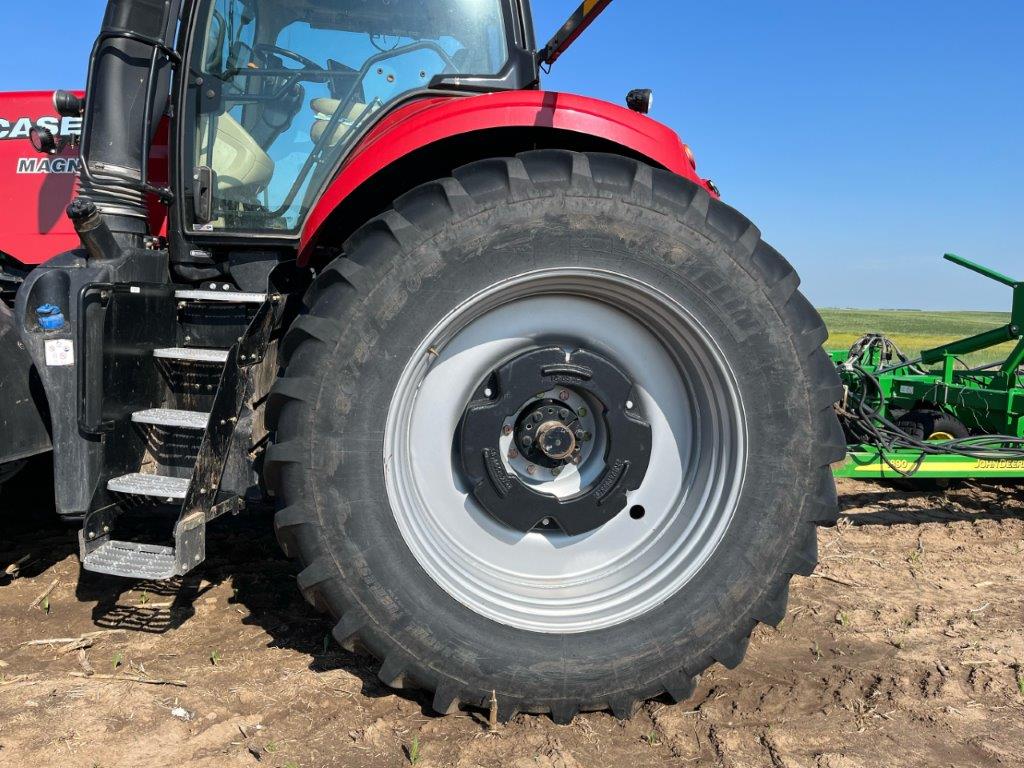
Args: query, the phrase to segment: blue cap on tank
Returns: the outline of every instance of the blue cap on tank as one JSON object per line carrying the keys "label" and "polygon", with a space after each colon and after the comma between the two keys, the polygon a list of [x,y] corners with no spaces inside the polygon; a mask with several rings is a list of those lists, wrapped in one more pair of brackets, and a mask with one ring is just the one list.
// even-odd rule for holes
{"label": "blue cap on tank", "polygon": [[64,327],[65,323],[65,319],[59,306],[51,304],[45,304],[37,307],[38,322],[40,327],[44,330],[58,330]]}

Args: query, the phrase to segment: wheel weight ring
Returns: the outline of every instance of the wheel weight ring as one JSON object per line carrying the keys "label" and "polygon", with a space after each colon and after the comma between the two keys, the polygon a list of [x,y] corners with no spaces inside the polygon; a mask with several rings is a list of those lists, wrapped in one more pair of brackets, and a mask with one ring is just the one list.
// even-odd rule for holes
{"label": "wheel weight ring", "polygon": [[[544,528],[555,526],[568,535],[578,535],[602,526],[626,508],[626,494],[640,487],[649,465],[652,436],[650,424],[640,416],[630,379],[614,363],[593,352],[579,349],[567,357],[561,347],[550,347],[524,353],[503,364],[477,389],[462,418],[457,444],[464,473],[469,480],[475,500],[494,518],[518,531],[529,532],[543,523]],[[559,386],[583,393],[604,407],[602,417],[608,434],[601,477],[574,495],[564,499],[538,492],[507,470],[497,441],[505,423],[517,413],[514,443],[542,467],[555,468],[578,459],[580,435],[575,412],[560,403],[537,396]]]}

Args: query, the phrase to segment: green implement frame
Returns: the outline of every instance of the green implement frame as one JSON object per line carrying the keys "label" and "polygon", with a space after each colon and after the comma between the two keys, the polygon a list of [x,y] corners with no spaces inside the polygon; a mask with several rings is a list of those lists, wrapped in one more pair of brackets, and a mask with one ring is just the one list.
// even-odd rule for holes
{"label": "green implement frame", "polygon": [[[1010,321],[1002,327],[923,351],[916,360],[908,360],[890,341],[879,335],[864,336],[851,350],[830,353],[847,389],[844,401],[838,408],[850,441],[845,462],[833,468],[835,476],[866,479],[1024,478],[1024,283],[950,253],[945,259],[1012,288],[1013,295]],[[965,425],[971,436],[954,440],[949,434],[925,435],[923,439],[905,434],[895,425],[903,415],[917,411],[943,412]],[[979,367],[967,367],[960,357],[1014,341],[1018,342],[1007,359]]]}

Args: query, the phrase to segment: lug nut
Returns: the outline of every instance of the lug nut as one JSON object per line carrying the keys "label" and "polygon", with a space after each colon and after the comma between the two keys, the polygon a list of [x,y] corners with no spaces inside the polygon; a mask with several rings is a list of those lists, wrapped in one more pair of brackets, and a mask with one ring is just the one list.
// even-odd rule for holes
{"label": "lug nut", "polygon": [[502,434],[506,436],[510,435],[512,433],[512,429],[511,425],[505,425],[502,430]]}
{"label": "lug nut", "polygon": [[578,414],[581,417],[585,417],[587,414],[587,408],[583,407],[579,409]]}
{"label": "lug nut", "polygon": [[518,451],[514,447],[508,451],[508,458],[511,460],[515,460],[519,455]]}
{"label": "lug nut", "polygon": [[525,448],[529,448],[533,443],[533,438],[526,434],[521,441],[522,446]]}
{"label": "lug nut", "polygon": [[563,408],[559,410],[559,419],[564,420],[568,419],[569,414],[568,410]]}
{"label": "lug nut", "polygon": [[559,392],[559,399],[564,401],[569,399],[570,395],[569,391],[564,389]]}
{"label": "lug nut", "polygon": [[531,464],[527,468],[527,473],[532,476],[536,474],[537,470],[536,466]]}
{"label": "lug nut", "polygon": [[561,466],[558,466],[551,468],[550,473],[551,471],[552,476],[556,477],[560,475],[562,471],[562,467]]}
{"label": "lug nut", "polygon": [[581,457],[577,454],[572,457],[571,462],[574,465],[579,465],[581,461]]}

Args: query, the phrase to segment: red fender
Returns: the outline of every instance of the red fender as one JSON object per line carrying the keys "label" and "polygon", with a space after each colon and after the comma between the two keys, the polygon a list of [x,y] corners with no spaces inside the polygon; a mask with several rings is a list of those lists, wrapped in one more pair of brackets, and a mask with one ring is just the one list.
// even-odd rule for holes
{"label": "red fender", "polygon": [[306,264],[319,231],[332,212],[353,192],[381,170],[410,153],[455,135],[496,128],[551,128],[599,137],[620,145],[675,173],[695,181],[717,196],[713,188],[697,176],[684,145],[676,133],[666,126],[648,117],[607,102],[571,94],[524,90],[467,97],[446,97],[424,98],[397,109],[382,120],[356,146],[324,193],[311,210],[301,233],[299,263]]}

